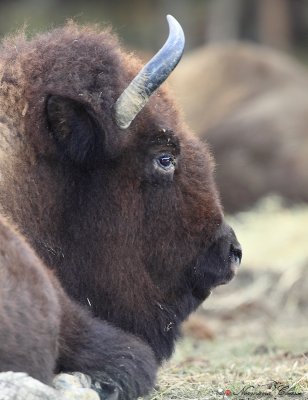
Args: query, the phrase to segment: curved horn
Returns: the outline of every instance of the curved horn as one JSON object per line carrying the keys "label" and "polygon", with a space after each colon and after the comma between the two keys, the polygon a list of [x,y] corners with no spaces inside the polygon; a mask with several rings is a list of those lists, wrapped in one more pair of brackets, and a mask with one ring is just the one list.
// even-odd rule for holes
{"label": "curved horn", "polygon": [[158,52],[141,70],[129,85],[118,98],[114,106],[114,118],[119,128],[124,129],[128,128],[131,123],[147,102],[149,98],[153,93],[167,78],[179,62],[183,53],[185,41],[184,33],[180,25],[174,17],[167,15],[169,27],[169,35],[167,40],[162,48]]}

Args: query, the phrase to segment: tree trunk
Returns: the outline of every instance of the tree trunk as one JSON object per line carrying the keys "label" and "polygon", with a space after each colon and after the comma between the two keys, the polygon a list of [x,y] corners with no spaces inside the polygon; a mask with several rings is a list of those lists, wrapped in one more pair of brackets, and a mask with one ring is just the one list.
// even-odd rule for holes
{"label": "tree trunk", "polygon": [[259,25],[259,36],[261,43],[284,50],[289,50],[291,42],[291,20],[288,0],[257,0]]}
{"label": "tree trunk", "polygon": [[242,0],[212,0],[208,6],[208,10],[206,20],[206,40],[210,42],[219,42],[239,39],[240,35],[240,30],[242,10]]}

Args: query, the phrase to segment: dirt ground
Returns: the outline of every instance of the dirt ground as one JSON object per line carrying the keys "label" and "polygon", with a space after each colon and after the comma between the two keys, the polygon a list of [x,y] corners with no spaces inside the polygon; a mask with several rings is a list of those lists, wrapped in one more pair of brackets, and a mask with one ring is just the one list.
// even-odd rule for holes
{"label": "dirt ground", "polygon": [[179,344],[173,358],[161,370],[156,389],[148,398],[152,400],[178,399],[195,400],[226,399],[308,399],[308,236],[307,232],[308,220],[308,206],[302,205],[290,209],[283,206],[281,200],[273,197],[265,200],[254,210],[229,218],[243,246],[243,263],[237,276],[230,285],[218,288],[191,319],[183,326],[183,338]]}

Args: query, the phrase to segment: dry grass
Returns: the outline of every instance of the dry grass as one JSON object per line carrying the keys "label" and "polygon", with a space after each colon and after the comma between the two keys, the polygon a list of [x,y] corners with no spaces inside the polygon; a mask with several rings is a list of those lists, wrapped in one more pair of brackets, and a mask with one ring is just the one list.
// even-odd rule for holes
{"label": "dry grass", "polygon": [[230,222],[234,227],[243,246],[245,267],[252,268],[260,268],[282,270],[291,266],[296,267],[308,262],[307,230],[308,224],[308,206],[305,204],[290,208],[284,207],[282,200],[278,197],[268,197],[259,203],[259,204],[254,210],[237,214],[235,217],[229,218]]}
{"label": "dry grass", "polygon": [[[307,242],[308,206],[300,206],[290,209],[284,207],[278,198],[270,198],[263,202],[254,210],[234,216],[231,222],[241,241],[244,251],[244,262],[238,277],[228,286],[217,289],[197,313],[199,319],[214,336],[212,341],[193,338],[193,327],[188,330],[190,334],[184,337],[171,361],[161,370],[157,388],[148,399],[153,400],[177,399],[196,400],[227,398],[224,392],[227,388],[233,393],[229,398],[244,399],[278,398],[277,399],[308,398],[308,247]],[[249,385],[253,385],[248,392],[234,395]]]}
{"label": "dry grass", "polygon": [[[150,398],[151,400],[180,399],[194,400],[224,398],[219,393],[229,389],[233,393],[237,393],[248,385],[252,385],[256,388],[249,391],[264,391],[265,389],[274,396],[276,392],[274,387],[269,388],[271,382],[279,382],[292,388],[292,392],[301,393],[308,395],[308,355],[300,351],[290,350],[294,343],[288,343],[285,338],[281,338],[281,342],[276,338],[272,340],[267,340],[265,344],[261,342],[255,342],[254,338],[245,336],[241,339],[228,339],[224,337],[217,338],[213,343],[196,341],[186,338],[178,348],[174,358],[161,372],[159,382],[159,387]],[[303,341],[303,330],[295,339]],[[308,347],[308,341],[306,335],[306,350]]]}

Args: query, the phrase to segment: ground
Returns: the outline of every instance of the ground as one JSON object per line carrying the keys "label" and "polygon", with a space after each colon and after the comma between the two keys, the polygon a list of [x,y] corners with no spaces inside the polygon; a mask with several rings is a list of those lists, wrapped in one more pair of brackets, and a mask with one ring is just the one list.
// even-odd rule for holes
{"label": "ground", "polygon": [[177,347],[175,356],[161,369],[156,389],[148,398],[152,400],[183,399],[187,400],[234,399],[308,399],[308,248],[307,244],[308,206],[284,207],[278,198],[269,198],[253,210],[230,218],[243,246],[244,259],[240,272],[232,283],[216,290],[184,328],[183,338]]}
{"label": "ground", "polygon": [[[230,398],[242,399],[253,398],[278,398],[308,398],[308,343],[307,330],[294,328],[281,330],[282,326],[273,326],[268,333],[268,337],[248,334],[242,329],[242,337],[231,337],[227,334],[221,336],[210,342],[185,338],[180,344],[174,357],[161,371],[157,388],[150,398],[152,400],[172,399],[199,400],[226,398],[225,392],[231,391]],[[259,394],[264,392],[269,394]]]}

